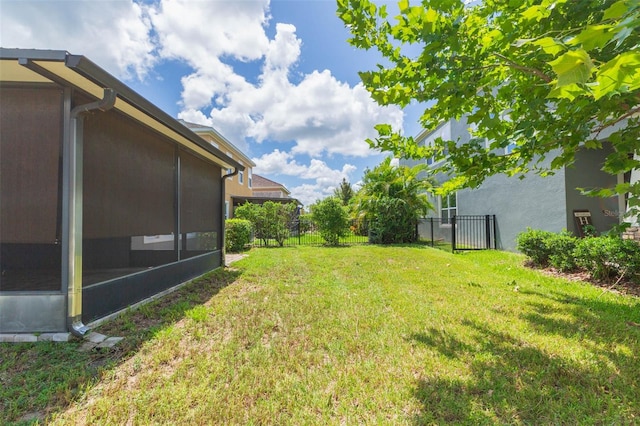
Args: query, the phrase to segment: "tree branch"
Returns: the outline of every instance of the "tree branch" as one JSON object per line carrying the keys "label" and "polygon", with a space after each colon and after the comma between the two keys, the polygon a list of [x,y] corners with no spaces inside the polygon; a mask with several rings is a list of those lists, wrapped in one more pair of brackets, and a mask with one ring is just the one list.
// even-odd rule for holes
{"label": "tree branch", "polygon": [[614,125],[635,114],[640,113],[640,106],[636,106],[636,107],[631,109],[624,114],[619,117],[609,121],[594,129],[594,131],[597,135],[605,129]]}
{"label": "tree branch", "polygon": [[527,72],[536,76],[549,83],[553,80],[541,71],[537,69],[521,65],[515,62],[501,54],[495,52],[494,55],[506,62],[512,68]]}

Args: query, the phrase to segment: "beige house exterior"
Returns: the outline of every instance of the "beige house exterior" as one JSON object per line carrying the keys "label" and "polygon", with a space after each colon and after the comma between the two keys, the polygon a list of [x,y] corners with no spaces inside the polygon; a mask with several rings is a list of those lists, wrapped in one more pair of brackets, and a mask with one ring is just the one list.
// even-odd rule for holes
{"label": "beige house exterior", "polygon": [[259,175],[253,175],[253,197],[274,198],[290,198],[290,191],[283,185],[277,182],[271,180]]}
{"label": "beige house exterior", "polygon": [[[215,128],[179,120],[186,126],[199,136],[223,152],[228,156],[244,166],[245,170],[240,172],[236,175],[227,179],[225,183],[225,218],[232,218],[233,197],[248,198],[255,196],[253,190],[255,177],[252,172],[252,169],[256,164],[232,143],[214,129]],[[228,170],[223,170],[221,174],[225,175],[234,171],[230,169]]]}

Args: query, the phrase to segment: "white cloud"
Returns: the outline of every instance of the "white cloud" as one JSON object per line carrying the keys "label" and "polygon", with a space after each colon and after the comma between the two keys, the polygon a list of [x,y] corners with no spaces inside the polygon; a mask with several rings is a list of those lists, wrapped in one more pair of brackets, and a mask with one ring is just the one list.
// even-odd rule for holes
{"label": "white cloud", "polygon": [[147,8],[136,3],[125,1],[98,2],[85,0],[72,2],[38,1],[3,1],[0,22],[0,39],[4,48],[42,49],[65,50],[75,54],[85,55],[108,71],[121,78],[128,79],[133,77],[143,79],[156,63],[155,46],[151,37],[151,24]]}
{"label": "white cloud", "polygon": [[292,197],[298,200],[308,209],[309,206],[313,204],[317,201],[326,198],[328,194],[324,191],[317,187],[317,185],[309,184],[302,184],[304,185],[297,186],[290,189]]}
{"label": "white cloud", "polygon": [[[210,111],[206,123],[199,117],[202,123],[211,125],[241,148],[246,147],[246,138],[258,141],[294,142],[293,153],[315,156],[338,154],[359,157],[373,155],[365,139],[376,136],[373,126],[381,122],[390,123],[400,129],[402,125],[402,111],[394,107],[383,108],[375,104],[361,84],[352,87],[339,81],[327,70],[304,75],[299,83],[295,84],[290,79],[292,71],[300,57],[302,41],[297,38],[295,25],[283,23],[275,23],[276,33],[272,40],[266,36],[265,27],[269,22],[268,1],[236,2],[221,1],[205,2],[164,1],[152,11],[151,18],[158,35],[161,57],[187,61],[195,71],[182,78],[181,118],[194,117],[194,111]],[[251,62],[261,66],[261,75],[252,83],[235,73],[228,60]]]}
{"label": "white cloud", "polygon": [[315,183],[305,183],[295,187],[289,188],[291,192],[292,197],[296,198],[306,205],[313,204],[316,200],[321,199],[333,194],[334,189],[339,185],[343,178],[349,180],[349,175],[357,169],[356,166],[349,164],[344,164],[340,170],[331,168],[323,161],[316,159],[312,159],[308,165],[304,165],[297,162],[293,154],[277,150],[271,153],[265,154],[258,158],[252,159],[256,165],[254,169],[255,173],[270,176],[279,175],[294,176],[301,180],[311,180]]}
{"label": "white cloud", "polygon": [[[295,142],[294,153],[316,156],[338,154],[357,157],[364,157],[375,154],[364,140],[377,136],[373,126],[382,122],[390,123],[396,128],[402,128],[403,112],[396,107],[379,107],[361,84],[352,87],[335,79],[329,70],[313,72],[305,76],[299,84],[295,85],[290,82],[287,76],[290,71],[265,67],[258,85],[235,86],[235,90],[218,95],[226,101],[211,111],[212,122],[225,134],[233,134],[233,139],[254,138],[258,143],[266,140],[286,142]],[[296,52],[299,47],[291,37],[282,37],[281,42]],[[235,125],[235,116],[250,117],[249,125],[241,128]],[[281,45],[277,50],[286,48]]]}
{"label": "white cloud", "polygon": [[255,60],[261,58],[268,47],[269,43],[263,28],[267,21],[268,0],[237,1],[219,0],[198,1],[188,0],[161,0],[157,7],[152,8],[151,18],[161,46],[160,52],[163,57],[188,61],[193,68],[202,71],[206,69],[209,58],[219,58],[227,55],[243,60]]}

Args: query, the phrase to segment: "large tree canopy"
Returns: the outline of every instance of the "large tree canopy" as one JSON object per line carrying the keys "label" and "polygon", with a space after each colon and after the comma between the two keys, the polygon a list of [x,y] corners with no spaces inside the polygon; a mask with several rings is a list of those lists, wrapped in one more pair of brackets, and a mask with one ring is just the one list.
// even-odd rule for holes
{"label": "large tree canopy", "polygon": [[[640,154],[638,115],[640,111],[640,1],[556,0],[485,0],[472,2],[460,0],[423,0],[420,6],[411,6],[407,0],[399,1],[399,15],[390,21],[386,8],[367,0],[338,0],[338,15],[352,32],[350,43],[358,48],[379,50],[387,62],[376,70],[360,72],[361,80],[379,104],[406,106],[413,101],[427,105],[420,122],[425,129],[433,129],[441,122],[466,116],[472,132],[472,142],[459,146],[453,141],[438,140],[434,147],[420,147],[412,137],[403,137],[388,125],[377,125],[379,137],[369,142],[372,146],[405,158],[448,157],[441,170],[456,176],[449,185],[476,187],[488,176],[497,173],[521,176],[532,168],[542,175],[572,163],[577,148],[600,149],[605,138],[613,145],[615,152],[607,157],[603,170],[612,174],[629,172],[640,164],[631,154]],[[640,185],[622,184],[596,192],[603,196],[632,192],[631,204],[639,205]],[[497,155],[511,144],[517,147],[508,155]]]}

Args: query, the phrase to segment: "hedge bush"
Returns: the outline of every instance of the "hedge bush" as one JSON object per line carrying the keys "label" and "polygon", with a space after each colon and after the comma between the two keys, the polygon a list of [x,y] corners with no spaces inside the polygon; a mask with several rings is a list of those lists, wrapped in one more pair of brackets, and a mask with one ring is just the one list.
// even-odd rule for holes
{"label": "hedge bush", "polygon": [[323,239],[327,245],[335,246],[339,244],[340,238],[348,234],[349,230],[349,222],[348,215],[341,201],[336,197],[328,197],[312,206],[312,219],[317,226]]}
{"label": "hedge bush", "polygon": [[617,237],[597,237],[593,238],[587,238],[580,240],[574,251],[576,258],[576,263],[590,274],[591,277],[597,280],[608,280],[620,278],[623,275],[628,278],[637,278],[640,273],[640,246],[635,242],[631,240],[624,240]]}
{"label": "hedge bush", "polygon": [[543,267],[548,265],[550,257],[552,253],[552,248],[549,243],[556,234],[551,232],[527,228],[527,231],[521,233],[516,237],[517,249],[528,257],[535,266]]}
{"label": "hedge bush", "polygon": [[549,252],[548,261],[551,266],[562,272],[569,272],[577,269],[576,256],[575,258],[574,251],[579,240],[579,239],[566,231],[559,234],[551,234],[553,235],[544,242]]}
{"label": "hedge bush", "polygon": [[383,197],[375,203],[373,218],[369,222],[369,242],[375,244],[388,244],[409,243],[417,241],[415,213],[407,202],[398,198]]}
{"label": "hedge bush", "polygon": [[579,239],[565,231],[559,234],[529,228],[517,236],[517,248],[529,258],[534,265],[543,267],[550,266],[564,272],[581,269],[589,273],[591,278],[597,280],[607,281],[625,278],[636,280],[640,277],[640,246],[637,242],[630,240],[624,240],[615,235]]}
{"label": "hedge bush", "polygon": [[225,248],[226,252],[238,252],[243,250],[251,241],[252,225],[250,221],[242,219],[227,219],[225,222]]}

